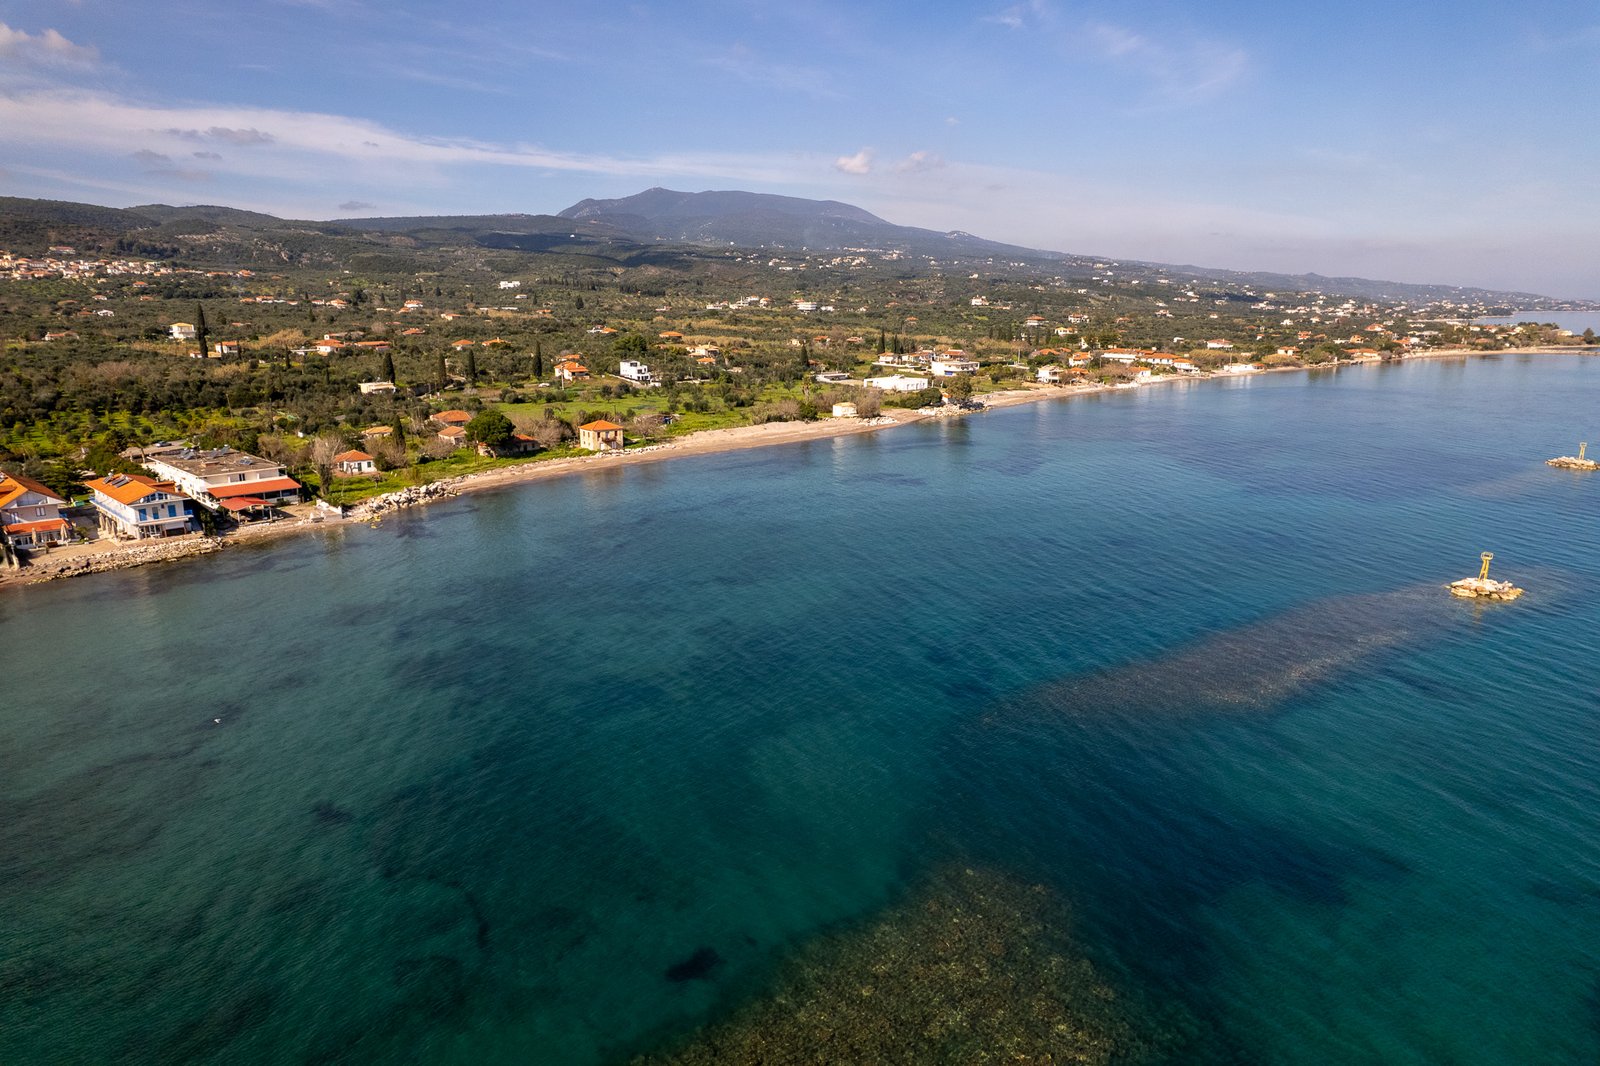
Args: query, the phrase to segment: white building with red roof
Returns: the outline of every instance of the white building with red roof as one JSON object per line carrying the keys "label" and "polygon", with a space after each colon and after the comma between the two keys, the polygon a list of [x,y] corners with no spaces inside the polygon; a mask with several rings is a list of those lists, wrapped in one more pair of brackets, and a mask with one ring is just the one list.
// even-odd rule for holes
{"label": "white building with red roof", "polygon": [[141,464],[159,479],[171,481],[185,494],[211,509],[241,510],[244,506],[292,502],[300,498],[301,485],[285,474],[280,464],[226,447],[209,450],[196,449],[183,444],[167,444],[132,450],[128,457]]}
{"label": "white building with red roof", "polygon": [[86,482],[102,530],[127,539],[149,539],[181,535],[194,529],[190,508],[191,501],[179,493],[175,484],[142,475],[113,474]]}
{"label": "white building with red roof", "polygon": [[70,530],[70,522],[59,513],[67,502],[46,486],[28,477],[0,472],[0,525],[4,536],[14,546],[29,548],[64,543]]}

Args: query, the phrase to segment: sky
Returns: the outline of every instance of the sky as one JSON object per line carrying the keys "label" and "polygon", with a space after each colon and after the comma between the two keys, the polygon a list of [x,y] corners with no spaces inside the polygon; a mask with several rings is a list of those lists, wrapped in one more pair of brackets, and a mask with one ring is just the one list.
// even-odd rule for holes
{"label": "sky", "polygon": [[372,0],[0,0],[0,194],[107,204],[219,204],[308,219],[414,214],[555,213],[584,198],[622,197],[651,187],[746,190],[849,202],[890,221],[1065,252],[1212,267],[1481,286],[1600,300],[1600,4],[1557,0],[1300,4],[1261,0],[1070,0],[767,3],[744,0],[628,3]]}

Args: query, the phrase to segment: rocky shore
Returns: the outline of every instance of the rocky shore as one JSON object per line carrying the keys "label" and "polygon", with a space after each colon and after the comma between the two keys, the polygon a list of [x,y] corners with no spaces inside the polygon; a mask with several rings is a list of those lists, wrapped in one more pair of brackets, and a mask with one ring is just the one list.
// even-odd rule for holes
{"label": "rocky shore", "polygon": [[113,548],[92,554],[36,558],[15,574],[29,583],[35,583],[207,554],[222,550],[226,543],[219,537],[186,537]]}
{"label": "rocky shore", "polygon": [[345,513],[346,518],[362,521],[370,520],[404,508],[458,495],[458,489],[466,478],[456,477],[412,487],[366,500],[353,506]]}

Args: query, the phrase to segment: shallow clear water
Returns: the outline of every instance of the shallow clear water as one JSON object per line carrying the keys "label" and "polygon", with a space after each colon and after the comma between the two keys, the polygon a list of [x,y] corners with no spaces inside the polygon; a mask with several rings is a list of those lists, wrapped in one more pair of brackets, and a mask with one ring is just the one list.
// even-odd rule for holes
{"label": "shallow clear water", "polygon": [[[1124,987],[1185,1013],[1179,1061],[1577,1063],[1600,1057],[1600,569],[1595,548],[1600,479],[1542,465],[1593,435],[1600,359],[1501,356],[1162,386],[798,446],[627,467],[450,502],[384,522],[181,563],[24,589],[0,597],[0,668],[11,682],[0,718],[0,1061],[611,1062],[660,1044],[760,991],[775,964],[822,931],[872,916],[939,864],[974,860],[1055,886],[1076,908],[1087,950]],[[1481,549],[1530,593],[1516,604],[1481,607],[1450,600],[1441,583],[1474,572]]]}

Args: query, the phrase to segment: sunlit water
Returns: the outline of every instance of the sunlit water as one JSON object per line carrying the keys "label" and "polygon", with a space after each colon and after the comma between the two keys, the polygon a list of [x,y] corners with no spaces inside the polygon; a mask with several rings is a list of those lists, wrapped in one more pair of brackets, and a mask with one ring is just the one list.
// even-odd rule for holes
{"label": "sunlit water", "polygon": [[[1600,359],[1504,356],[1151,387],[840,440],[623,468],[458,500],[386,521],[180,563],[11,591],[0,602],[0,1062],[613,1062],[661,1045],[761,992],[776,965],[815,936],[890,908],[929,869],[970,861],[1059,889],[1101,971],[1183,1020],[1177,1062],[1592,1063],[1600,1056],[1600,480],[1542,464],[1599,434]],[[1485,551],[1529,593],[1516,604],[1475,607],[1442,592]]]}

